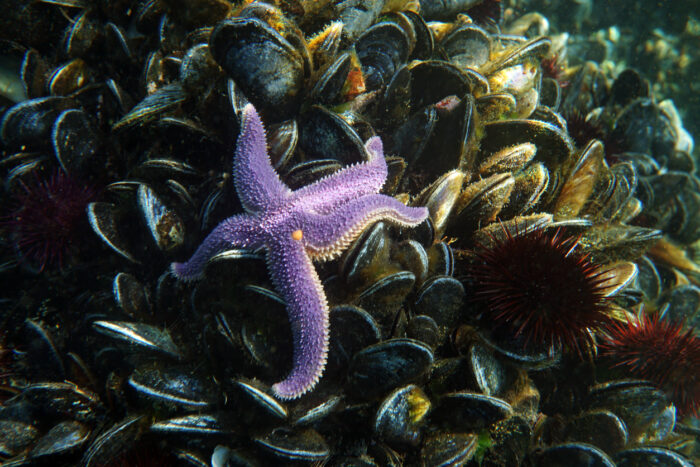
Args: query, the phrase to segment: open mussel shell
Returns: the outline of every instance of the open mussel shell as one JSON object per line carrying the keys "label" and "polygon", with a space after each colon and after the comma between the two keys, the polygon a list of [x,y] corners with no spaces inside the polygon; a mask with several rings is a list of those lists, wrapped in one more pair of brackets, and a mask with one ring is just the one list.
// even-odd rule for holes
{"label": "open mussel shell", "polygon": [[635,279],[638,273],[638,268],[635,263],[622,261],[603,267],[602,266],[598,277],[601,281],[601,292],[607,297],[613,297],[628,287]]}

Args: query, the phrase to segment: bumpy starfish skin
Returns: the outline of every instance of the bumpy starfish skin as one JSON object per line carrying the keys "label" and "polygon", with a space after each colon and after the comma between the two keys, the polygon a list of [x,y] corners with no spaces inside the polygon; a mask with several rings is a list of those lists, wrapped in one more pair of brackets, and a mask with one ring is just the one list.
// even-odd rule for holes
{"label": "bumpy starfish skin", "polygon": [[233,216],[220,223],[206,238],[187,263],[172,263],[171,270],[180,280],[192,280],[201,277],[209,259],[220,252],[233,248],[266,248],[268,267],[274,286],[286,302],[294,343],[293,369],[286,379],[272,386],[276,396],[285,399],[297,398],[313,388],[323,373],[327,358],[329,334],[329,313],[326,296],[311,260],[327,260],[338,256],[370,224],[382,220],[402,226],[414,226],[427,219],[427,208],[408,207],[391,197],[378,193],[388,175],[380,138],[370,138],[365,145],[369,157],[368,161],[347,167],[330,176],[295,191],[290,190],[279,178],[271,164],[267,153],[264,127],[253,105],[247,105],[243,113],[242,129],[237,145],[233,168],[235,188],[247,213]]}

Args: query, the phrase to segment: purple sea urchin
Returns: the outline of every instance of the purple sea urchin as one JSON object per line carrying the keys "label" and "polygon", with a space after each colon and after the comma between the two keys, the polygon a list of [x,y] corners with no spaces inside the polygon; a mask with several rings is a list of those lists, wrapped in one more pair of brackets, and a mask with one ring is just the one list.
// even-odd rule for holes
{"label": "purple sea urchin", "polygon": [[488,315],[499,328],[505,327],[515,336],[523,336],[527,345],[563,346],[581,351],[581,344],[590,340],[588,329],[597,328],[609,320],[606,310],[605,281],[602,270],[585,255],[578,254],[575,250],[578,240],[573,237],[564,237],[560,230],[550,234],[541,229],[526,233],[512,233],[505,229],[505,238],[501,240],[494,239],[492,246],[480,246],[477,251],[477,262],[472,266],[471,275],[475,283],[475,299],[486,307]]}
{"label": "purple sea urchin", "polygon": [[13,210],[1,222],[8,231],[22,258],[36,263],[41,271],[47,266],[57,265],[61,267],[66,256],[74,247],[75,234],[86,220],[85,209],[90,200],[94,197],[94,190],[70,177],[61,171],[56,171],[50,178],[42,180],[38,177],[27,183],[22,183],[16,195]]}

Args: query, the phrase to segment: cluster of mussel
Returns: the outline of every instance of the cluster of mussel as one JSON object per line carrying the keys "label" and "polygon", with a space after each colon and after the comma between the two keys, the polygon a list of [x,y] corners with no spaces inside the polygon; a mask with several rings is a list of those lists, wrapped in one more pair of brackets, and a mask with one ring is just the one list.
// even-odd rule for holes
{"label": "cluster of mussel", "polygon": [[[96,235],[78,245],[79,255],[60,270],[47,269],[31,297],[10,295],[3,323],[11,356],[0,414],[0,453],[9,465],[81,463],[87,466],[145,462],[220,466],[315,462],[330,465],[572,465],[692,465],[685,456],[697,456],[697,427],[676,423],[676,409],[665,392],[647,381],[596,376],[593,363],[557,346],[538,350],[517,339],[499,340],[472,301],[471,250],[503,238],[507,232],[565,229],[596,264],[604,265],[612,311],[623,317],[646,306],[695,325],[700,317],[697,258],[699,189],[688,140],[672,103],[655,103],[647,82],[630,70],[611,82],[592,62],[570,72],[566,86],[542,73],[541,62],[554,54],[549,38],[512,35],[499,18],[477,22],[487,5],[499,12],[500,2],[281,2],[279,6],[258,2],[236,7],[223,0],[84,3],[78,0],[37,2],[32,8],[70,18],[56,51],[3,41],[7,57],[17,57],[24,100],[5,107],[0,127],[6,199],[29,178],[58,169],[101,190],[98,199],[86,205],[87,221]],[[292,344],[284,304],[271,287],[260,252],[232,250],[213,258],[203,281],[183,285],[167,272],[169,262],[186,258],[216,222],[240,210],[229,173],[241,109],[251,101],[265,121],[272,165],[293,190],[367,157],[362,142],[377,134],[385,144],[390,175],[382,192],[430,210],[430,221],[410,231],[379,223],[368,228],[337,261],[317,265],[331,306],[330,352],[324,376],[314,391],[298,400],[282,402],[272,397],[269,385],[289,373]],[[19,291],[35,278],[23,262]],[[15,255],[8,241],[2,255]]]}

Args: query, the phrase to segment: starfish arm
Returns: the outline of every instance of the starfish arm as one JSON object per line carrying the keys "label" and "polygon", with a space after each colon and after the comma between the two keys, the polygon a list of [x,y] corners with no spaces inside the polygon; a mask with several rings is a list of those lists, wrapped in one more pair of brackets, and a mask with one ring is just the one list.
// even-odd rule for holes
{"label": "starfish arm", "polygon": [[339,171],[312,184],[304,187],[294,192],[294,198],[301,201],[307,210],[311,210],[321,213],[327,213],[344,204],[358,197],[379,192],[387,177],[388,171],[386,162],[384,157],[381,139],[375,136],[367,140],[365,147],[368,154],[368,161],[346,167]]}
{"label": "starfish arm", "polygon": [[387,221],[396,225],[410,227],[418,225],[428,217],[428,210],[424,207],[408,207],[392,197],[380,194],[373,194],[358,198],[338,208],[330,214],[322,215],[311,213],[304,214],[302,225],[302,233],[305,245],[313,259],[326,260],[334,258],[341,254],[366,227],[378,221]]}
{"label": "starfish arm", "polygon": [[301,242],[290,236],[268,247],[268,267],[276,289],[286,301],[289,320],[292,330],[294,345],[292,370],[286,379],[273,385],[273,390],[276,396],[283,399],[293,399],[299,397],[314,387],[323,373],[327,359],[329,336],[329,312],[325,294],[317,274]]}
{"label": "starfish arm", "polygon": [[239,136],[234,159],[233,168],[234,184],[240,199],[245,209],[250,212],[256,212],[278,205],[292,192],[279,178],[271,164],[267,151],[265,130],[258,114],[252,104],[248,104],[244,109],[242,119],[242,128]]}
{"label": "starfish arm", "polygon": [[257,238],[255,218],[247,215],[235,215],[221,222],[205,239],[190,259],[184,263],[171,263],[171,271],[178,279],[187,281],[201,278],[207,263],[209,259],[221,252],[231,248],[256,248],[262,244]]}

